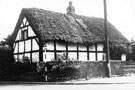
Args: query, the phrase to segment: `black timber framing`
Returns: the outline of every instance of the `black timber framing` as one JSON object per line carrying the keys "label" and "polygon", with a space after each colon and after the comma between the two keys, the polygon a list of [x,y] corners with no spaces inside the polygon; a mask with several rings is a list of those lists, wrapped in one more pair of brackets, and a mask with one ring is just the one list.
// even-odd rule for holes
{"label": "black timber framing", "polygon": [[66,53],[67,57],[69,57],[68,54],[68,45],[66,41]]}
{"label": "black timber framing", "polygon": [[24,39],[24,55],[25,57],[26,47],[26,41]]}
{"label": "black timber framing", "polygon": [[[67,50],[69,51],[63,50],[56,50],[57,53],[58,52],[77,52],[77,50]],[[54,52],[55,50],[46,50],[46,52]],[[92,53],[96,53],[96,51],[88,51],[90,53],[91,52]],[[78,52],[86,52],[87,54],[87,51],[84,51],[79,50]],[[97,53],[103,53],[103,51],[97,51]]]}
{"label": "black timber framing", "polygon": [[20,29],[27,27],[31,26],[30,25],[27,25],[20,27]]}
{"label": "black timber framing", "polygon": [[[88,53],[95,53],[95,59],[98,60],[98,55],[96,54],[100,53],[104,53],[104,51],[98,51],[97,48],[97,44],[94,44],[95,48],[95,51],[90,51],[89,49],[90,45],[85,45],[86,49],[86,51],[82,50],[79,50],[79,45],[77,42],[76,46],[77,50],[69,50],[68,48],[68,44],[69,43],[65,42],[66,46],[66,50],[57,50],[56,47],[56,40],[54,40],[54,50],[46,50],[46,52],[54,52],[54,58],[57,59],[57,51],[58,53],[62,52],[66,52],[67,56],[69,52],[76,52],[77,56],[77,60],[79,60],[79,52],[83,52],[87,53],[87,60],[90,60],[90,54]],[[69,55],[69,57],[70,57],[70,56]]]}
{"label": "black timber framing", "polygon": [[15,41],[14,43],[15,43],[28,40],[32,39],[36,39],[37,37],[38,36],[34,36],[30,37],[26,38],[28,39],[23,39]]}
{"label": "black timber framing", "polygon": [[43,60],[43,45],[41,41],[39,41],[39,61],[42,62]]}
{"label": "black timber framing", "polygon": [[[27,40],[31,39],[32,40],[32,39],[35,39],[38,42],[38,45],[39,45],[39,43],[38,41],[36,38],[40,39],[40,38],[37,32],[35,32],[35,29],[33,28],[34,26],[31,24],[31,22],[29,21],[29,18],[27,18],[27,16],[25,16],[25,14],[21,13],[17,22],[16,26],[15,26],[15,30],[18,32],[20,29],[22,33],[22,28],[27,28],[27,31],[29,26],[31,26],[32,29],[33,29],[33,31],[36,34],[36,36],[32,36],[32,37],[27,37],[27,39],[24,40],[24,39],[17,40],[13,42],[16,44],[18,43],[18,50],[17,50],[17,53],[15,53],[13,52],[13,55],[17,55],[17,59],[19,59],[19,54],[25,54],[25,53],[30,53],[30,56],[32,58],[32,55],[31,55],[33,52],[39,52],[40,50],[33,50],[33,51],[31,50],[32,51],[26,52],[25,49],[24,52],[19,52],[19,42],[24,41],[25,42]],[[26,22],[23,23],[24,16],[26,18]],[[26,25],[27,21],[30,24]],[[23,24],[23,26],[20,25]],[[17,34],[16,35],[17,36]],[[24,46],[25,47],[25,45]],[[17,30],[18,30],[18,31]],[[28,34],[27,34],[28,35]],[[32,48],[32,47],[31,47]],[[15,49],[15,48],[14,49]],[[42,54],[41,54],[42,55]],[[42,59],[41,60],[42,60]]]}
{"label": "black timber framing", "polygon": [[16,43],[14,43],[12,50],[13,48],[13,52],[14,52],[16,45]]}
{"label": "black timber framing", "polygon": [[95,50],[96,54],[95,52],[96,56],[95,54],[96,57],[96,60],[98,60],[97,53],[97,44],[95,44]]}
{"label": "black timber framing", "polygon": [[[95,48],[95,51],[90,51],[89,49],[89,45],[85,45],[86,47],[86,51],[82,50],[79,50],[79,44],[76,44],[76,46],[77,50],[68,50],[68,44],[66,41],[65,45],[66,43],[66,50],[57,50],[56,47],[56,42],[54,39],[54,50],[46,50],[46,52],[54,52],[54,56],[56,60],[57,58],[57,52],[66,52],[67,56],[68,54],[68,52],[76,52],[77,54],[77,60],[79,60],[79,52],[83,52],[87,53],[87,60],[91,59],[90,58],[90,57],[89,53],[92,52],[90,53],[95,53],[95,59],[98,60],[98,56],[97,58],[98,55],[96,54],[100,53],[104,53],[104,51],[98,51],[97,48],[97,44],[94,44]],[[31,51],[27,52],[25,50],[26,47],[25,42],[26,44],[25,40],[22,40],[19,41],[25,41],[24,42],[24,52],[19,52],[19,42],[18,40],[15,44],[18,43],[18,52],[20,53],[15,53],[13,54],[19,56],[16,54],[21,54],[30,53],[30,58],[32,63],[32,53],[35,52],[39,52],[39,60],[42,61],[43,61],[43,44],[42,44],[39,42],[40,43],[39,50],[32,51],[32,49],[33,45],[32,47],[33,43],[32,45],[34,39],[35,41],[37,37],[32,37],[28,39],[25,39],[27,40],[31,40]]]}
{"label": "black timber framing", "polygon": [[77,60],[79,60],[79,44],[77,42]]}
{"label": "black timber framing", "polygon": [[[18,43],[18,54],[19,52],[19,41]],[[19,60],[19,55],[17,55],[17,60]]]}
{"label": "black timber framing", "polygon": [[54,40],[54,58],[57,59],[56,48],[56,40]]}
{"label": "black timber framing", "polygon": [[15,55],[27,53],[30,53],[39,52],[39,50],[34,50],[32,51],[23,52],[15,53],[13,54]]}
{"label": "black timber framing", "polygon": [[35,38],[36,41],[39,46],[39,40],[38,42],[37,38]]}
{"label": "black timber framing", "polygon": [[[37,40],[35,38],[37,37],[32,37],[30,38],[25,40],[21,40],[14,42],[15,45],[18,44],[18,48],[17,53],[13,53],[15,54],[20,54],[20,53],[24,55],[26,55],[24,54],[29,52],[30,54],[30,59],[32,63],[32,54],[33,52],[37,52],[38,51],[39,53],[39,50],[32,50],[33,48],[33,40]],[[27,52],[26,51],[26,40],[30,40],[31,42],[31,50]],[[19,52],[19,46],[20,48],[19,43],[21,42],[25,42],[23,43],[24,45],[24,51],[23,52]],[[17,55],[17,56],[18,56],[19,55]]]}
{"label": "black timber framing", "polygon": [[86,46],[87,52],[87,60],[89,60],[89,46],[88,45]]}
{"label": "black timber framing", "polygon": [[31,39],[31,49],[30,58],[32,64],[32,55],[33,43],[33,39]]}

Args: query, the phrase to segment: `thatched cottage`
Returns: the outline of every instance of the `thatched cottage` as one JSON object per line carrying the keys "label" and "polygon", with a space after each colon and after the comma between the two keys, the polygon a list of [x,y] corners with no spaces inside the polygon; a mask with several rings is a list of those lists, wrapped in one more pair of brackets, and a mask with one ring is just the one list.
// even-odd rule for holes
{"label": "thatched cottage", "polygon": [[[16,61],[18,61],[22,62],[23,58],[26,57],[32,62],[46,61],[50,61],[54,58],[57,58],[57,54],[60,54],[64,52],[73,60],[78,60],[85,61],[89,60],[90,61],[98,61],[105,60],[104,56],[105,54],[104,48],[105,36],[104,23],[104,19],[100,18],[92,17],[88,17],[80,15],[75,14],[75,9],[72,5],[72,3],[70,3],[68,8],[67,9],[67,13],[65,14],[60,13],[36,8],[26,8],[22,9],[22,10],[15,28],[13,34],[12,33],[13,49],[14,49],[13,54]],[[108,27],[109,41],[111,46],[122,46],[126,43],[128,43],[128,41],[112,24],[108,22]]]}

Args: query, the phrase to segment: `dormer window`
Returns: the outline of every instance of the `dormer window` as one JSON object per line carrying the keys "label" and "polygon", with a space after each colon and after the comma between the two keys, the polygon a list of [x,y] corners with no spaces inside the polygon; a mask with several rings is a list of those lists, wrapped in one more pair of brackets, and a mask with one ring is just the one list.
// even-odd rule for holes
{"label": "dormer window", "polygon": [[22,40],[24,40],[28,38],[28,30],[24,30],[23,32],[22,30],[22,36],[21,34],[22,38],[21,36]]}

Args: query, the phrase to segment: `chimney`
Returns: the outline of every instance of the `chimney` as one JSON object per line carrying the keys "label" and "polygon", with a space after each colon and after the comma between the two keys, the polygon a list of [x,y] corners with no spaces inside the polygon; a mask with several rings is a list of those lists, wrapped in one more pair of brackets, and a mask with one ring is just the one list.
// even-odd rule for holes
{"label": "chimney", "polygon": [[70,0],[69,5],[66,10],[67,10],[67,14],[75,14],[75,9],[73,5],[72,4],[72,0],[71,2]]}

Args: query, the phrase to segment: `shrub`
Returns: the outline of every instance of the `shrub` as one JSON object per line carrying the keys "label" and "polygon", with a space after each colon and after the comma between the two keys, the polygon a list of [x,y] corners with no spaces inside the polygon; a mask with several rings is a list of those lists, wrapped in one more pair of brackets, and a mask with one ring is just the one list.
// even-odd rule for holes
{"label": "shrub", "polygon": [[4,46],[0,46],[0,76],[2,79],[4,75],[5,76],[9,75],[9,73],[10,73],[12,68],[11,68],[14,60],[12,54],[12,52],[8,47]]}

